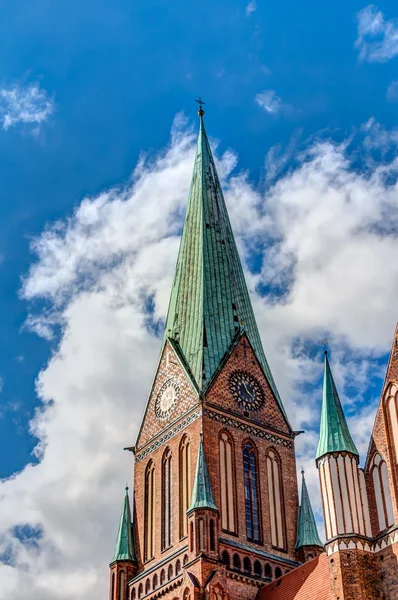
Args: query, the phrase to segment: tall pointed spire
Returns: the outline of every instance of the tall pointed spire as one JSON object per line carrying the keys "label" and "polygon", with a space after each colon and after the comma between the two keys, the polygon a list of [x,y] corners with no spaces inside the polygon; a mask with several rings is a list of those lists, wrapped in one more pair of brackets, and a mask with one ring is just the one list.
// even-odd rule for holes
{"label": "tall pointed spire", "polygon": [[341,451],[346,451],[352,454],[359,455],[351,436],[338,394],[333,378],[328,359],[327,351],[325,351],[322,409],[321,415],[320,432],[316,455],[317,459],[326,454]]}
{"label": "tall pointed spire", "polygon": [[111,563],[118,561],[127,561],[136,562],[135,544],[134,541],[133,530],[128,492],[128,488],[126,485],[126,490],[123,509],[121,516],[118,533],[115,550]]}
{"label": "tall pointed spire", "polygon": [[197,509],[205,509],[218,510],[215,504],[205,454],[203,444],[202,435],[201,435],[198,453],[196,471],[192,494],[191,504],[188,509],[187,513]]}
{"label": "tall pointed spire", "polygon": [[318,546],[323,547],[321,540],[320,540],[308,492],[304,475],[304,470],[302,470],[302,477],[301,500],[298,517],[298,522],[297,539],[295,547],[296,550],[304,546]]}
{"label": "tall pointed spire", "polygon": [[205,388],[234,341],[245,330],[270,385],[282,409],[281,401],[264,353],[226,207],[203,120],[204,111],[201,105],[199,110],[200,126],[195,159],[186,215],[165,329],[165,340],[170,337],[176,342],[200,390]]}

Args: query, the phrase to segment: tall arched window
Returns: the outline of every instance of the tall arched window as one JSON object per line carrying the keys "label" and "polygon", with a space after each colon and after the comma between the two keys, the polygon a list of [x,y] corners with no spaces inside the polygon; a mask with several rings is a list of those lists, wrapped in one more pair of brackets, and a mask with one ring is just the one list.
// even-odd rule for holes
{"label": "tall arched window", "polygon": [[285,549],[284,518],[283,499],[281,471],[280,461],[279,458],[273,450],[269,450],[267,458],[267,471],[268,487],[269,503],[271,530],[271,542],[274,547],[281,549]]}
{"label": "tall arched window", "polygon": [[162,466],[162,551],[172,545],[172,458],[170,449],[166,449],[163,455]]}
{"label": "tall arched window", "polygon": [[154,463],[150,460],[145,472],[145,518],[146,528],[145,535],[144,554],[145,560],[149,560],[154,556],[155,548],[155,470]]}
{"label": "tall arched window", "polygon": [[199,529],[199,551],[205,551],[205,538],[204,525],[204,521],[203,519],[199,519],[198,525]]}
{"label": "tall arched window", "polygon": [[222,432],[220,438],[219,445],[220,467],[221,499],[221,523],[224,530],[235,533],[237,528],[236,521],[236,504],[235,468],[234,461],[234,447],[232,439],[226,432]]}
{"label": "tall arched window", "polygon": [[380,532],[394,523],[394,517],[391,496],[387,466],[385,462],[379,454],[377,454],[373,457],[371,470],[373,481],[377,510]]}
{"label": "tall arched window", "polygon": [[395,462],[398,463],[398,413],[397,406],[398,398],[397,389],[396,385],[392,385],[387,389],[386,400],[386,404],[389,416],[389,425],[392,442],[395,450]]}
{"label": "tall arched window", "polygon": [[111,582],[111,587],[110,600],[114,600],[115,584],[115,573],[112,573]]}
{"label": "tall arched window", "polygon": [[190,446],[188,437],[185,434],[181,441],[179,451],[179,483],[180,491],[179,489],[180,503],[180,537],[185,537],[188,533],[188,529],[186,512],[190,504],[191,486],[191,469]]}
{"label": "tall arched window", "polygon": [[125,600],[126,587],[125,578],[125,572],[123,571],[120,572],[119,591],[119,600]]}
{"label": "tall arched window", "polygon": [[213,519],[211,519],[209,525],[209,535],[210,549],[211,551],[215,551],[215,523]]}
{"label": "tall arched window", "polygon": [[250,540],[255,541],[260,541],[261,537],[259,511],[258,484],[258,480],[257,459],[255,450],[253,445],[249,440],[245,444],[243,451],[244,478],[245,482],[245,501],[246,515],[247,535]]}

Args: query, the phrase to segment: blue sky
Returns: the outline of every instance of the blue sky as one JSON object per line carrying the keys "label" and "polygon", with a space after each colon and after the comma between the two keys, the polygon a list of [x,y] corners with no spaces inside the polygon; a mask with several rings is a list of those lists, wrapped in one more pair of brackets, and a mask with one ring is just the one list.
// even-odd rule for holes
{"label": "blue sky", "polygon": [[[72,385],[68,402],[78,422],[84,423],[82,389],[96,389],[96,407],[115,390],[109,382],[98,388],[91,378],[89,353],[82,356],[88,367],[73,390],[74,371],[56,369],[87,348],[80,335],[113,348],[112,327],[102,331],[95,322],[97,303],[86,318],[77,316],[87,296],[108,285],[109,265],[129,256],[127,278],[134,280],[138,263],[129,262],[141,255],[145,293],[151,292],[155,321],[164,317],[192,161],[197,95],[206,99],[206,127],[213,141],[241,251],[252,270],[248,285],[259,293],[256,304],[268,354],[280,388],[296,402],[309,434],[300,451],[310,465],[319,414],[322,337],[329,336],[336,373],[348,414],[361,416],[367,434],[378,394],[398,312],[394,310],[398,275],[388,260],[395,245],[397,194],[391,187],[396,178],[398,83],[398,9],[393,1],[369,5],[364,2],[225,2],[128,2],[124,0],[36,2],[16,0],[1,7],[0,32],[0,184],[1,188],[0,249],[2,283],[0,298],[0,378],[0,477],[8,478],[31,462],[39,462],[54,433],[51,422],[64,401],[63,390]],[[143,397],[157,360],[158,341],[144,332],[142,308],[117,271],[109,297],[123,296],[130,318],[105,312],[100,325],[112,318],[129,333],[136,326],[149,354],[140,381],[126,377],[140,362],[127,341],[119,340],[126,353],[117,353],[118,394],[135,396],[137,385]],[[144,253],[158,243],[168,261],[161,289],[154,282],[156,268]],[[376,228],[384,234],[366,241],[355,236],[360,229]],[[136,183],[147,189],[149,212],[134,204],[140,196]],[[109,252],[97,253],[89,221]],[[327,258],[333,243],[344,249],[332,265]],[[115,471],[113,491],[128,464],[124,458]],[[135,420],[128,433],[120,432],[120,449],[134,432]],[[74,439],[75,432],[57,429],[59,439]],[[120,201],[130,206],[124,228]],[[318,259],[324,268],[315,275],[311,265]],[[131,176],[143,153],[147,161]],[[307,405],[313,397],[317,403],[315,413]],[[32,531],[43,525],[36,514]],[[353,198],[344,210],[344,195]],[[156,221],[150,210],[165,215]],[[94,287],[82,285],[85,275]],[[16,568],[15,581],[23,588]],[[282,307],[281,294],[290,301]],[[272,290],[273,298],[260,298]],[[316,295],[330,286],[329,294]],[[373,288],[380,288],[382,301]],[[39,417],[30,422],[39,407]]]}

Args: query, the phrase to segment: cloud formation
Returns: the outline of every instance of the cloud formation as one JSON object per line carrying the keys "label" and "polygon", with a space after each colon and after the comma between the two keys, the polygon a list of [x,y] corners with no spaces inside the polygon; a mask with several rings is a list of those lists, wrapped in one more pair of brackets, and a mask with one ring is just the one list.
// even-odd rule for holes
{"label": "cloud formation", "polygon": [[385,20],[382,12],[373,4],[370,4],[356,14],[357,24],[357,32],[358,36],[355,45],[358,48],[360,60],[370,62],[386,62],[398,54],[398,19]]}
{"label": "cloud formation", "polygon": [[290,105],[286,103],[276,94],[275,90],[269,89],[258,93],[255,97],[255,103],[269,114],[275,117],[282,114],[285,115],[291,115],[295,112],[294,108]]}
{"label": "cloud formation", "polygon": [[246,9],[246,15],[249,16],[251,16],[249,15],[257,10],[257,7],[256,0],[252,0],[247,4]]}
{"label": "cloud formation", "polygon": [[398,80],[395,80],[388,85],[386,96],[387,100],[391,102],[397,102],[398,100]]}
{"label": "cloud formation", "polygon": [[[88,597],[106,597],[108,582],[107,565],[113,551],[125,481],[131,477],[132,457],[121,449],[134,443],[160,348],[158,333],[166,314],[190,180],[196,136],[180,115],[174,123],[169,146],[154,157],[141,159],[128,186],[84,199],[70,217],[47,228],[31,246],[36,258],[23,284],[23,297],[44,309],[31,315],[31,323],[40,323],[44,334],[55,331],[60,342],[36,381],[40,404],[30,429],[39,441],[35,451],[40,461],[0,484],[0,597],[12,600],[28,595],[30,600],[84,600]],[[361,412],[363,396],[375,369],[373,358],[387,351],[394,326],[398,288],[398,265],[390,258],[398,253],[398,192],[394,177],[398,169],[397,159],[362,172],[351,162],[349,141],[337,145],[330,140],[318,140],[297,158],[298,164],[264,193],[254,187],[246,174],[236,171],[237,157],[230,151],[218,157],[218,167],[241,255],[247,259],[256,255],[260,265],[255,274],[245,270],[268,360],[294,426],[308,431],[297,438],[298,466],[306,466],[308,483],[315,508],[320,511],[319,487],[314,462],[321,394],[319,387],[310,387],[323,371],[319,356],[307,350],[327,335],[332,351],[332,366],[341,395],[350,415],[354,409],[360,416],[350,421],[355,439],[363,448],[372,420],[370,410]]]}
{"label": "cloud formation", "polygon": [[33,83],[26,85],[17,83],[12,85],[4,87],[0,89],[0,119],[4,130],[23,124],[32,127],[36,134],[39,127],[54,113],[54,103],[53,99],[49,97],[46,90],[41,89],[39,83]]}

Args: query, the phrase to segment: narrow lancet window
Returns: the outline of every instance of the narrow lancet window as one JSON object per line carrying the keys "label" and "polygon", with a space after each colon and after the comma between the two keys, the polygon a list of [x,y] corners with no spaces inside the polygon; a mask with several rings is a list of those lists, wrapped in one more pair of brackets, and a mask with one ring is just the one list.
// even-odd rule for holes
{"label": "narrow lancet window", "polygon": [[285,547],[284,522],[282,483],[280,463],[279,458],[274,451],[270,450],[268,454],[267,459],[267,472],[268,488],[269,504],[271,531],[271,542],[274,547],[283,550]]}
{"label": "narrow lancet window", "polygon": [[221,496],[221,519],[222,529],[236,534],[236,516],[235,503],[236,495],[235,480],[234,457],[234,447],[232,439],[226,432],[222,432],[219,443]]}
{"label": "narrow lancet window", "polygon": [[154,464],[151,460],[146,469],[145,476],[145,517],[146,529],[145,534],[144,555],[146,561],[154,557],[155,550],[155,469]]}
{"label": "narrow lancet window", "polygon": [[190,446],[188,437],[185,435],[181,440],[179,452],[179,484],[180,488],[179,492],[180,500],[180,538],[187,536],[188,532],[188,525],[186,512],[190,504],[191,486],[191,469]]}
{"label": "narrow lancet window", "polygon": [[167,448],[163,456],[162,465],[162,551],[172,545],[172,459],[170,450]]}
{"label": "narrow lancet window", "polygon": [[247,535],[250,540],[259,542],[261,538],[259,511],[258,484],[257,456],[253,445],[249,440],[245,445],[243,451],[244,478],[245,484],[245,501],[246,517]]}

